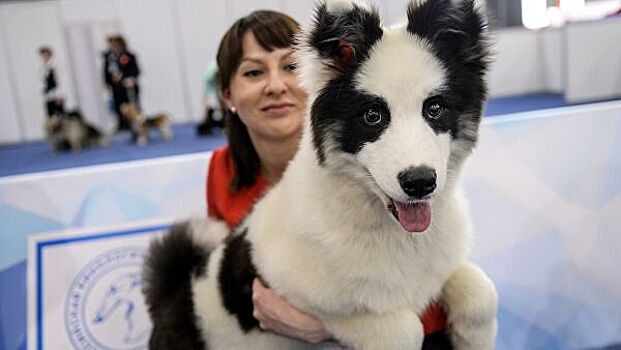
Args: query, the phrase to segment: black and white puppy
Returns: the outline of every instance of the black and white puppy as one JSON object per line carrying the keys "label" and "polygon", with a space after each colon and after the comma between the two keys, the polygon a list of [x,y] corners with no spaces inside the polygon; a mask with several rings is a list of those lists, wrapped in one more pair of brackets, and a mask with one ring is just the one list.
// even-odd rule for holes
{"label": "black and white puppy", "polygon": [[485,76],[488,64],[486,24],[480,7],[471,0],[413,0],[407,8],[407,25],[383,29],[377,12],[363,3],[344,0],[319,3],[312,23],[299,38],[300,74],[309,95],[309,112],[299,150],[280,182],[271,189],[242,224],[232,232],[221,246],[202,241],[220,230],[179,225],[170,234],[153,243],[146,263],[146,299],[154,326],[150,345],[152,349],[189,348],[230,349],[284,349],[323,348],[325,344],[311,345],[261,330],[252,315],[251,283],[259,275],[274,290],[296,306],[320,318],[340,345],[357,349],[415,349],[428,346],[419,317],[432,300],[442,304],[448,315],[447,340],[455,350],[493,350],[496,333],[497,295],[493,284],[483,271],[467,260],[471,230],[467,205],[459,184],[463,164],[475,145],[486,91]]}

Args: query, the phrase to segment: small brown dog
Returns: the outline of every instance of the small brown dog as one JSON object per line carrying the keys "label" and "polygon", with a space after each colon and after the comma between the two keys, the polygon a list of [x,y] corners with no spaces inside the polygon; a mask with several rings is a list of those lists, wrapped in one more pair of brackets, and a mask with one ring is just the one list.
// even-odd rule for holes
{"label": "small brown dog", "polygon": [[121,112],[123,115],[129,122],[131,126],[134,139],[135,142],[140,145],[146,145],[148,142],[149,131],[152,129],[158,129],[162,138],[166,141],[172,140],[173,136],[169,121],[169,117],[165,113],[160,113],[146,117],[138,110],[134,104],[130,103],[121,104]]}

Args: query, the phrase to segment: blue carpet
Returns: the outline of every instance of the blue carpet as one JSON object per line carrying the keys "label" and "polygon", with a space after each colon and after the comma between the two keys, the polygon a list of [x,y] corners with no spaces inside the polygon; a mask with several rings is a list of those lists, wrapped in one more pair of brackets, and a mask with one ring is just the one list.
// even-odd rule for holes
{"label": "blue carpet", "polygon": [[578,103],[568,104],[564,99],[563,95],[550,93],[538,93],[534,94],[527,94],[514,96],[489,99],[486,105],[484,115],[490,117],[507,114],[524,112],[577,105],[581,105],[599,102],[611,101],[617,99],[610,99],[593,101],[589,101]]}
{"label": "blue carpet", "polygon": [[[173,129],[175,137],[171,142],[164,142],[156,136],[152,142],[143,147],[135,145],[130,142],[128,133],[116,135],[112,138],[109,147],[88,149],[80,152],[70,152],[51,154],[48,143],[43,141],[0,146],[0,176],[6,176],[61,169],[84,166],[144,159],[190,153],[209,151],[226,143],[225,138],[221,133],[208,137],[200,137],[195,134],[195,123],[175,125]],[[490,117],[507,114],[567,106],[561,94],[528,94],[524,95],[490,99],[487,103],[485,109],[485,116]]]}
{"label": "blue carpet", "polygon": [[55,154],[51,152],[49,144],[44,141],[0,146],[0,176],[5,176],[85,166],[119,162],[209,151],[225,144],[226,140],[221,133],[206,137],[198,137],[195,132],[195,126],[193,123],[173,126],[174,139],[169,142],[163,141],[156,133],[148,144],[142,147],[130,142],[130,133],[121,133],[113,136],[107,147],[85,149],[79,152],[60,152]]}
{"label": "blue carpet", "polygon": [[563,107],[568,105],[561,94],[545,94],[531,94],[515,96],[496,98],[488,100],[485,109],[485,115],[489,117],[492,116],[530,111],[543,109]]}

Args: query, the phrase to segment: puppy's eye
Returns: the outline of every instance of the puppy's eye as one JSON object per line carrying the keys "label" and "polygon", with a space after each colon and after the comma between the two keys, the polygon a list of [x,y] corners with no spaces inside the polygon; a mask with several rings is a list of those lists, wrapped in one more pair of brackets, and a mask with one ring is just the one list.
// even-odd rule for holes
{"label": "puppy's eye", "polygon": [[380,124],[383,120],[384,116],[381,110],[375,107],[370,107],[365,111],[363,115],[363,119],[364,123],[370,126],[376,126]]}
{"label": "puppy's eye", "polygon": [[447,110],[447,109],[441,102],[437,101],[429,101],[431,102],[425,104],[424,109],[424,113],[425,117],[426,117],[433,120],[437,120],[441,118],[446,114]]}

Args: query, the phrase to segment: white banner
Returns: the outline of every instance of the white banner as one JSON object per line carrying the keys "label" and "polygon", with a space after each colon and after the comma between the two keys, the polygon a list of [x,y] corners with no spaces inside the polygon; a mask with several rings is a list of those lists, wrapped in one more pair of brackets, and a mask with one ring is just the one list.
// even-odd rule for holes
{"label": "white banner", "polygon": [[53,349],[103,349],[130,350],[147,349],[151,325],[142,294],[142,264],[149,242],[154,236],[167,231],[171,224],[171,220],[160,220],[103,229],[77,230],[31,236],[29,240],[28,273],[28,349],[38,350]]}

